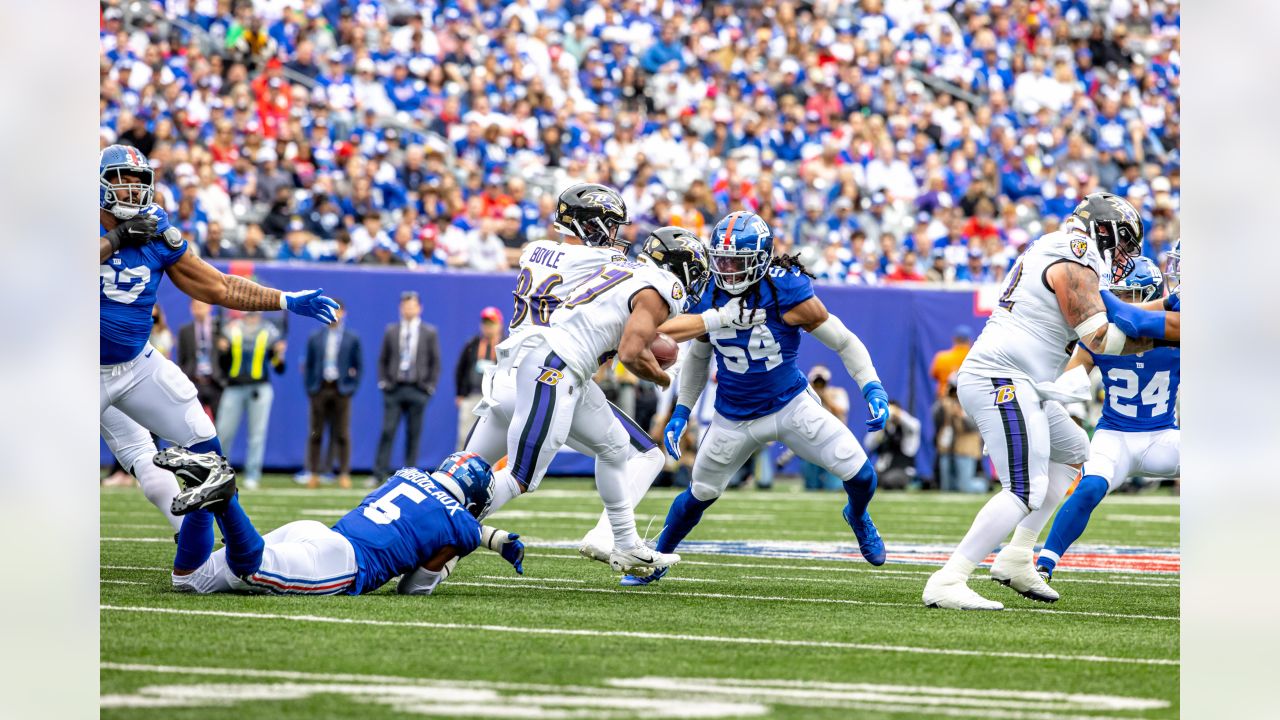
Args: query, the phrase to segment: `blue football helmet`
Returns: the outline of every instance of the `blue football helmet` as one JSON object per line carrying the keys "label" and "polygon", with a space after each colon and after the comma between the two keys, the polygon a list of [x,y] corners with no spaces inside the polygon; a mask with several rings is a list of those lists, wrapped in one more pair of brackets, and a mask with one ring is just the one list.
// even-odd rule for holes
{"label": "blue football helmet", "polygon": [[740,294],[764,278],[773,256],[773,234],[767,223],[756,214],[745,211],[735,211],[718,222],[712,233],[709,250],[711,270],[716,286],[732,294]]}
{"label": "blue football helmet", "polygon": [[493,475],[490,465],[477,454],[469,452],[459,452],[446,456],[432,475],[433,480],[457,499],[467,511],[477,518],[483,517],[488,511],[493,499]]}
{"label": "blue football helmet", "polygon": [[1161,297],[1163,285],[1163,277],[1155,262],[1143,256],[1133,257],[1133,266],[1129,273],[1117,283],[1112,283],[1108,288],[1112,293],[1129,303],[1142,303]]}
{"label": "blue football helmet", "polygon": [[154,172],[144,154],[136,148],[119,144],[106,147],[100,154],[100,208],[108,211],[121,221],[135,217],[142,209],[152,204],[154,196]]}
{"label": "blue football helmet", "polygon": [[1180,286],[1180,238],[1174,242],[1171,250],[1167,254],[1165,277],[1168,282],[1168,286],[1171,293],[1177,290]]}

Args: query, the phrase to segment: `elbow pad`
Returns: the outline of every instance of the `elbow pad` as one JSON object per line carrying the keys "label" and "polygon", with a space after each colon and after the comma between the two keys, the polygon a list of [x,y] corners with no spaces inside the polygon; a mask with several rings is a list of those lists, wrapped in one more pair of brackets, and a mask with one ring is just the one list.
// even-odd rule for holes
{"label": "elbow pad", "polygon": [[1165,311],[1150,311],[1127,304],[1109,292],[1103,292],[1102,296],[1107,309],[1107,317],[1126,335],[1132,337],[1163,339],[1165,328]]}
{"label": "elbow pad", "polygon": [[1081,341],[1091,337],[1101,328],[1105,326],[1107,330],[1103,340],[1102,345],[1098,352],[1104,355],[1118,355],[1123,348],[1126,340],[1126,333],[1115,324],[1108,323],[1106,313],[1097,313],[1074,328]]}
{"label": "elbow pad", "polygon": [[831,349],[838,353],[846,369],[860,387],[879,379],[866,347],[856,335],[848,329],[838,317],[832,314],[827,319],[810,333],[815,338]]}
{"label": "elbow pad", "polygon": [[710,344],[695,340],[689,344],[686,356],[680,366],[679,385],[676,404],[692,408],[695,405],[707,382],[709,374],[709,363],[712,351]]}
{"label": "elbow pad", "polygon": [[419,567],[413,572],[403,576],[397,586],[398,594],[417,595],[430,595],[447,574],[443,571],[435,572]]}

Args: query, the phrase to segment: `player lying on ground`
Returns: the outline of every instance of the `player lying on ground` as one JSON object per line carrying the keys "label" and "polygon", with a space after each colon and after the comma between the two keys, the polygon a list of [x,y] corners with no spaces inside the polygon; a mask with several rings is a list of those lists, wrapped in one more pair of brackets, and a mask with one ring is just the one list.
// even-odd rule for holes
{"label": "player lying on ground", "polygon": [[[1162,347],[1140,354],[1120,356],[1095,355],[1086,348],[1078,348],[1058,385],[1089,387],[1088,373],[1096,366],[1101,372],[1105,396],[1101,419],[1091,441],[1089,457],[1083,467],[1083,477],[1057,514],[1038,561],[1037,570],[1047,582],[1061,558],[1085,530],[1092,512],[1107,495],[1131,476],[1178,477],[1180,473],[1180,432],[1175,411],[1180,380],[1180,349]],[[1151,260],[1138,257],[1133,271],[1111,291],[1132,304],[1163,302],[1161,273]]]}
{"label": "player lying on ground", "polygon": [[[872,417],[867,424],[873,430],[882,428],[888,416],[888,400],[864,344],[815,297],[809,273],[792,257],[773,258],[773,232],[757,214],[736,211],[720,221],[713,231],[709,250],[714,287],[691,311],[712,310],[732,306],[744,312],[765,311],[765,322],[748,328],[724,327],[704,335],[691,345],[682,366],[677,404],[664,431],[667,451],[678,460],[681,435],[685,432],[690,412],[706,384],[713,347],[718,369],[715,415],[700,444],[689,487],[673,501],[656,547],[661,553],[673,553],[748,458],[770,443],[778,440],[805,459],[842,478],[848,499],[842,514],[856,536],[863,556],[875,566],[885,563],[884,545],[867,509],[877,485],[875,470],[851,430],[824,408],[796,363],[801,328],[836,352],[868,401]],[[646,576],[624,576],[622,585],[642,585],[659,580],[666,572],[661,570]]]}
{"label": "player lying on ground", "polygon": [[694,236],[674,234],[666,227],[647,236],[638,262],[617,261],[606,264],[597,274],[583,281],[552,315],[550,325],[527,350],[516,376],[516,402],[507,439],[511,474],[521,488],[532,492],[542,479],[553,456],[563,446],[572,427],[597,456],[596,484],[612,527],[613,541],[608,563],[617,570],[631,571],[667,566],[678,560],[677,555],[655,552],[642,542],[635,528],[632,498],[625,485],[623,451],[629,440],[601,397],[587,391],[596,368],[613,356],[638,377],[666,387],[672,381],[648,348],[662,323],[682,312],[689,298],[697,299],[707,284],[708,270],[705,248]]}
{"label": "player lying on ground", "polygon": [[153,308],[162,279],[167,274],[179,289],[193,298],[232,309],[248,311],[285,310],[331,323],[336,303],[317,290],[292,293],[267,288],[242,277],[223,274],[195,255],[159,205],[154,204],[154,173],[144,155],[132,146],[112,145],[100,154],[100,433],[123,467],[137,477],[147,498],[163,512],[176,529],[181,522],[168,511],[178,486],[172,475],[150,463],[155,451],[148,430],[175,444],[200,452],[221,452],[214,425],[198,403],[196,388],[174,363],[148,346]]}
{"label": "player lying on ground", "polygon": [[[528,350],[550,325],[552,313],[564,303],[578,284],[599,272],[610,260],[626,261],[622,251],[627,242],[618,238],[619,227],[629,223],[626,206],[617,192],[603,185],[583,183],[567,187],[559,196],[553,224],[564,241],[540,240],[527,244],[520,259],[508,337],[498,347],[498,364],[486,370],[482,385],[484,396],[475,411],[478,417],[467,437],[464,449],[477,453],[495,465],[495,508],[527,490],[513,479],[509,468],[500,466],[498,461],[507,453],[507,436],[515,406],[515,377]],[[593,405],[607,404],[621,432],[612,433],[623,441],[625,485],[633,508],[647,491],[663,466],[662,454],[642,427],[606,399],[593,380],[583,387]],[[607,512],[602,512],[597,525],[581,541],[579,550],[583,555],[606,563],[615,544]],[[596,458],[597,468],[601,462],[597,449],[604,453],[606,463],[617,463],[617,446],[597,448],[591,444],[593,429],[577,424],[570,427],[565,446]],[[740,320],[710,313],[692,319],[699,329],[694,334]],[[677,326],[672,332],[684,332]]]}
{"label": "player lying on ground", "polygon": [[[523,545],[516,535],[481,527],[477,519],[491,500],[492,474],[486,461],[471,453],[456,453],[445,458],[435,472],[427,473],[415,468],[402,468],[331,528],[313,520],[291,522],[263,536],[259,534],[238,501],[234,473],[224,458],[214,453],[198,454],[179,448],[169,448],[156,455],[154,461],[181,477],[186,487],[174,500],[173,513],[184,516],[171,578],[175,590],[198,593],[236,592],[309,595],[360,594],[374,591],[396,576],[401,577],[396,589],[399,594],[430,594],[449,574],[458,560],[482,544],[499,551],[522,574]],[[224,537],[225,548],[212,553],[215,521]]]}
{"label": "player lying on ground", "polygon": [[[1140,216],[1125,200],[1109,193],[1094,193],[1083,199],[1060,229],[1029,244],[1011,271],[999,303],[959,370],[957,386],[960,404],[977,425],[1003,488],[985,504],[945,566],[930,577],[921,596],[925,606],[950,609],[999,610],[1003,605],[980,596],[966,585],[974,569],[1013,531],[1013,537],[991,568],[991,578],[1032,599],[1053,603],[1059,596],[1034,569],[1033,544],[1088,455],[1088,439],[1057,398],[1061,393],[1055,383],[1079,342],[1096,354],[1117,355],[1143,352],[1170,341],[1130,336],[1109,320],[1107,305],[1099,288],[1103,278],[1117,283],[1130,272],[1141,249],[1143,233]],[[1136,332],[1164,333],[1165,317],[1121,303]]]}

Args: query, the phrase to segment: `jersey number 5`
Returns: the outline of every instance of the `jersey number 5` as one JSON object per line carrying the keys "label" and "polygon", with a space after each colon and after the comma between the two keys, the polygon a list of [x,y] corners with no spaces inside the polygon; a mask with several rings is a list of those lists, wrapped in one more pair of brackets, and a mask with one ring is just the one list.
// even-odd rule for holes
{"label": "jersey number 5", "polygon": [[421,503],[427,496],[420,489],[408,484],[400,484],[374,502],[364,508],[363,515],[372,522],[381,525],[389,524],[401,517],[401,508],[393,502],[399,497],[406,497],[415,504]]}

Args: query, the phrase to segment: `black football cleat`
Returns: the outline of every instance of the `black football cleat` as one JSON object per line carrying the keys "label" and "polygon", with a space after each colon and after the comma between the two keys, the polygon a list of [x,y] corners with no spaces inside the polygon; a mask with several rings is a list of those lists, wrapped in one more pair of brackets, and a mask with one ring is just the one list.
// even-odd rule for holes
{"label": "black football cleat", "polygon": [[237,491],[234,471],[223,457],[213,453],[195,453],[184,448],[170,447],[157,453],[153,459],[154,464],[174,473],[184,488],[171,502],[171,513],[180,516],[198,509],[212,509],[234,497]]}

